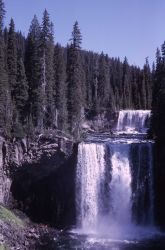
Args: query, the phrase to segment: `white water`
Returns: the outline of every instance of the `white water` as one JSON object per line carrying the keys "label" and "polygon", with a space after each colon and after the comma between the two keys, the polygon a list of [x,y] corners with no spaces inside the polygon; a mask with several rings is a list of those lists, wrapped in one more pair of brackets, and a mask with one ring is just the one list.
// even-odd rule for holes
{"label": "white water", "polygon": [[132,196],[131,183],[132,179],[131,175],[129,157],[129,145],[119,144],[115,144],[110,146],[110,150],[112,151],[111,161],[112,169],[112,179],[110,183],[111,197],[110,203],[111,207],[110,213],[111,221],[113,220],[113,223],[123,225],[129,225],[131,222],[131,194]]}
{"label": "white water", "polygon": [[[120,239],[124,237],[129,238],[142,235],[146,235],[153,230],[143,228],[135,225],[132,219],[133,214],[132,207],[137,211],[134,216],[141,222],[148,223],[148,225],[153,225],[153,204],[152,159],[152,142],[144,139],[140,139],[133,137],[120,138],[120,134],[117,138],[106,139],[105,136],[98,138],[98,134],[95,142],[91,137],[85,142],[80,143],[78,149],[78,158],[76,178],[77,225],[82,233],[101,233],[110,235],[114,239]],[[147,130],[146,123],[150,115],[150,111],[144,111],[140,110],[136,111],[125,110],[119,112],[117,127],[117,131],[131,134],[138,133],[143,133]],[[145,207],[145,199],[149,199],[149,208]],[[137,173],[133,176],[133,172]],[[148,191],[148,196],[145,195]]]}
{"label": "white water", "polygon": [[[77,175],[76,183],[77,189],[77,208],[78,226],[82,228],[83,231],[90,232],[94,232],[98,231],[98,223],[101,227],[106,219],[108,223],[113,224],[113,231],[118,225],[123,226],[127,226],[131,224],[131,194],[132,196],[131,183],[132,179],[131,175],[129,157],[129,153],[130,145],[120,144],[107,144],[107,149],[105,144],[90,143],[86,143],[84,142],[79,144],[78,154]],[[104,193],[100,191],[105,184],[109,184],[108,185],[105,192],[110,193],[109,206],[108,204],[107,213],[102,213],[102,208],[104,204]],[[109,159],[111,163],[111,170],[109,170],[112,178],[107,178],[105,171],[106,167],[106,163],[105,158],[106,150],[109,150],[110,155],[111,155]]]}
{"label": "white water", "polygon": [[102,178],[104,178],[105,163],[104,160],[104,144],[98,144],[92,143],[90,144],[82,143],[79,145],[78,154],[77,175],[76,184],[78,192],[77,193],[77,211],[79,222],[82,228],[87,230],[92,229],[96,227],[99,212],[99,208],[101,205],[101,200],[99,196],[99,189],[101,184]]}
{"label": "white water", "polygon": [[151,111],[149,110],[122,110],[120,111],[119,112],[118,120],[117,124],[116,131],[120,133],[132,134],[135,133],[146,133],[148,128],[148,121],[150,117],[151,113]]}

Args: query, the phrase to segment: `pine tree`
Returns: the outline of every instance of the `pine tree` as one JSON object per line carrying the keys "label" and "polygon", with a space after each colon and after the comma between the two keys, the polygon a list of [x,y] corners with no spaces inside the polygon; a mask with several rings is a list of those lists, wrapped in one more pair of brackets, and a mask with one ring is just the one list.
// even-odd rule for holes
{"label": "pine tree", "polygon": [[18,54],[17,65],[17,81],[16,85],[15,90],[17,93],[15,100],[16,107],[18,112],[19,112],[20,122],[21,120],[22,124],[25,124],[26,119],[28,114],[27,113],[27,109],[26,111],[27,106],[28,94],[28,87],[27,78],[26,78],[24,65],[22,57],[19,55]]}
{"label": "pine tree", "polygon": [[64,60],[63,50],[61,46],[58,43],[55,47],[54,54],[54,67],[55,77],[54,75],[55,83],[55,89],[54,94],[55,92],[55,99],[56,107],[57,111],[56,111],[58,115],[57,114],[58,119],[56,119],[57,121],[57,127],[60,129],[65,131],[67,128],[67,94],[66,75],[66,66]]}
{"label": "pine tree", "polygon": [[53,97],[54,96],[53,91],[54,79],[54,75],[53,66],[54,68],[53,61],[54,46],[53,31],[53,26],[50,20],[47,10],[45,10],[43,16],[42,26],[41,39],[41,45],[42,65],[42,98],[43,102],[42,104],[42,108],[44,115],[44,124],[46,128],[53,127],[56,125],[56,118],[55,101]]}
{"label": "pine tree", "polygon": [[8,83],[8,76],[6,71],[5,54],[4,56],[5,50],[4,40],[3,33],[3,27],[4,17],[5,13],[4,4],[2,0],[0,0],[0,115],[0,125],[1,133],[6,133],[4,134],[10,135],[11,123],[12,122],[11,119],[12,119],[11,114],[11,104],[10,93]]}
{"label": "pine tree", "polygon": [[41,89],[42,91],[41,82],[41,73],[42,75],[41,66],[41,58],[42,60],[41,53],[41,28],[39,24],[38,20],[36,16],[34,16],[33,20],[32,20],[27,39],[26,45],[25,60],[25,64],[26,74],[29,86],[29,98],[28,102],[29,108],[28,106],[29,112],[29,117],[31,125],[31,127],[33,123],[33,126],[39,129],[43,129],[43,119],[42,102]]}
{"label": "pine tree", "polygon": [[142,85],[143,83],[142,90],[142,95],[144,99],[145,97],[145,104],[143,108],[146,109],[151,109],[152,95],[152,77],[150,68],[148,60],[148,58],[146,58],[146,60],[145,64],[143,68],[143,80]]}
{"label": "pine tree", "polygon": [[28,114],[27,110],[28,90],[28,86],[26,78],[23,60],[21,56],[19,55],[18,54],[17,63],[17,76],[16,80],[15,91],[17,94],[15,97],[15,108],[13,112],[13,121],[12,132],[12,136],[16,138],[22,138],[26,135],[25,132],[27,132],[25,128],[27,127],[27,120]]}
{"label": "pine tree", "polygon": [[123,94],[123,108],[131,108],[132,105],[131,100],[131,94],[132,96],[131,89],[132,91],[130,84],[130,74],[128,61],[126,57],[124,58],[123,67],[123,74],[122,78]]}
{"label": "pine tree", "polygon": [[93,108],[93,76],[94,66],[93,57],[94,59],[93,53],[89,53],[84,51],[84,53],[82,53],[83,61],[83,67],[85,75],[84,74],[85,79],[84,80],[85,84],[84,89],[85,94],[84,98],[85,102],[85,105],[88,110],[92,108]]}
{"label": "pine tree", "polygon": [[11,106],[10,93],[8,83],[8,77],[5,66],[4,51],[4,44],[2,34],[0,37],[0,115],[0,124],[1,132],[4,132],[5,130],[5,134],[9,134],[10,132],[11,118]]}
{"label": "pine tree", "polygon": [[97,97],[99,101],[99,105],[100,109],[103,109],[107,107],[109,102],[110,96],[110,71],[108,63],[107,56],[105,56],[102,52],[99,58],[98,73],[98,97]]}
{"label": "pine tree", "polygon": [[72,36],[70,40],[71,40],[71,45],[72,43],[73,48],[78,50],[81,49],[82,37],[80,29],[77,21],[76,21],[73,26]]}
{"label": "pine tree", "polygon": [[152,118],[152,127],[154,135],[158,136],[159,138],[162,137],[162,138],[165,137],[164,127],[165,119],[165,43],[163,43],[161,53],[159,49],[157,49],[156,54],[156,67],[154,79],[153,93],[152,110],[153,115]]}
{"label": "pine tree", "polygon": [[9,31],[8,36],[7,56],[7,63],[8,69],[9,83],[11,90],[12,98],[14,102],[17,94],[15,90],[16,83],[17,69],[17,53],[16,38],[15,27],[13,19],[11,19]]}
{"label": "pine tree", "polygon": [[83,76],[83,70],[81,62],[80,54],[81,44],[82,39],[80,31],[78,24],[78,22],[75,22],[73,29],[71,41],[71,45],[68,48],[67,66],[68,80],[67,78],[68,86],[68,109],[69,119],[70,129],[75,136],[78,136],[79,132],[80,122],[81,124],[81,118],[83,114],[84,102],[84,83],[82,82]]}
{"label": "pine tree", "polygon": [[138,88],[139,84],[139,75],[140,69],[136,69],[138,68],[134,66],[132,66],[131,71],[131,79],[132,93],[132,97],[131,95],[132,101],[132,108],[135,109],[140,109],[141,107],[140,101],[139,86]]}
{"label": "pine tree", "polygon": [[2,35],[3,31],[4,23],[4,19],[6,11],[5,10],[5,6],[3,0],[0,0],[0,35]]}
{"label": "pine tree", "polygon": [[17,32],[16,35],[16,40],[17,50],[17,54],[21,55],[20,56],[20,57],[25,58],[25,48],[26,40],[24,36],[23,36],[21,32]]}

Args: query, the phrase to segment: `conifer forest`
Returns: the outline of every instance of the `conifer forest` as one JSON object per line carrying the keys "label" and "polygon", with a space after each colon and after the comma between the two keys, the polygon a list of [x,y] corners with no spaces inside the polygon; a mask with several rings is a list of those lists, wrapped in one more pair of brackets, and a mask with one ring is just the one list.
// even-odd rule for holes
{"label": "conifer forest", "polygon": [[[75,250],[105,250],[109,249],[124,250],[165,250],[165,201],[164,197],[165,183],[165,41],[161,44],[157,44],[162,27],[156,21],[162,22],[159,14],[155,12],[155,6],[164,15],[162,5],[165,9],[165,3],[157,1],[138,1],[126,0],[96,1],[96,6],[90,1],[45,1],[0,0],[0,250],[18,249],[25,250]],[[71,23],[70,34],[63,46],[57,40],[59,27],[62,43],[66,38],[67,30]],[[131,57],[141,63],[141,56],[144,65],[130,64]],[[24,13],[27,22],[28,15],[33,18],[27,25],[24,19]],[[155,49],[155,57],[154,62],[149,61]],[[46,9],[53,10],[54,20]],[[26,30],[18,30],[16,24],[21,27]],[[84,49],[93,47],[98,51]],[[160,47],[152,49],[155,43]],[[155,20],[151,20],[153,11]],[[145,20],[144,27],[140,25]],[[120,57],[115,57],[116,51]],[[17,13],[21,15],[17,20]],[[152,41],[153,34],[157,34]],[[74,20],[76,16],[80,20]],[[155,22],[152,27],[151,21]],[[88,46],[84,45],[87,40]]]}
{"label": "conifer forest", "polygon": [[[122,109],[150,109],[152,104],[152,93],[153,85],[157,80],[159,76],[163,78],[164,50],[164,46],[162,46],[162,56],[160,51],[157,52],[156,70],[154,66],[151,70],[147,57],[143,68],[133,65],[129,65],[126,56],[123,61],[119,58],[115,58],[103,53],[99,54],[92,51],[85,51],[81,49],[83,38],[81,34],[81,29],[77,21],[74,23],[73,28],[66,47],[62,47],[56,40],[53,24],[46,8],[43,13],[42,23],[39,23],[36,14],[31,22],[27,37],[23,36],[20,30],[18,33],[12,18],[8,27],[4,27],[5,9],[3,1],[0,2],[0,108],[1,112],[0,123],[1,132],[10,137],[16,137],[21,138],[27,135],[32,136],[33,133],[38,133],[48,129],[58,129],[68,134],[74,135],[79,122],[86,114],[90,114],[94,115],[107,110],[113,112]],[[159,89],[162,88],[159,83],[155,88],[154,95],[158,95]],[[155,100],[153,108],[157,108],[158,104]]]}

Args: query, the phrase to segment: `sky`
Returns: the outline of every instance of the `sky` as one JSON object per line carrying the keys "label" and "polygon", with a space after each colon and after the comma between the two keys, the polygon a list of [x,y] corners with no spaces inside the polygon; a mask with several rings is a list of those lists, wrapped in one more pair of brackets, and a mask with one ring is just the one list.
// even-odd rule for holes
{"label": "sky", "polygon": [[161,46],[165,39],[165,0],[4,0],[6,11],[6,15],[5,24],[8,26],[11,17],[14,19],[16,30],[21,30],[24,35],[27,35],[32,18],[36,14],[41,23],[44,9],[46,8],[54,25],[55,33],[55,41],[64,46],[69,42],[74,23],[77,19],[82,35],[82,48],[88,50],[101,53],[102,51],[112,57],[119,57],[122,61],[126,55],[130,64],[136,65],[142,67],[147,56],[151,65],[155,58],[156,48]]}

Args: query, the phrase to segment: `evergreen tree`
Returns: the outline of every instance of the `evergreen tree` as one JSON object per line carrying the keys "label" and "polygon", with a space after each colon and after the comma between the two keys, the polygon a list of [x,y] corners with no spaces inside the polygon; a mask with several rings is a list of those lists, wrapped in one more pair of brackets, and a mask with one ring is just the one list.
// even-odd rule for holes
{"label": "evergreen tree", "polygon": [[55,100],[56,106],[57,112],[56,110],[57,116],[57,127],[60,129],[65,131],[67,128],[67,94],[66,75],[66,66],[64,60],[63,50],[61,46],[58,43],[55,47],[54,54],[54,67],[55,77],[54,75],[55,83],[55,89],[54,94],[55,92]]}
{"label": "evergreen tree", "polygon": [[93,92],[92,94],[93,88],[93,81],[94,61],[93,63],[94,56],[92,52],[90,56],[90,53],[86,52],[87,53],[83,52],[82,55],[84,60],[83,61],[83,67],[85,75],[84,76],[85,80],[84,78],[85,85],[84,88],[85,88],[84,92],[85,92],[84,100],[85,100],[86,107],[88,110],[92,108],[93,108]]}
{"label": "evergreen tree", "polygon": [[25,124],[26,119],[28,114],[27,113],[27,109],[26,111],[27,106],[28,94],[28,85],[25,73],[25,70],[23,60],[21,56],[19,55],[18,54],[17,65],[17,81],[16,85],[15,90],[17,94],[15,100],[16,107],[18,112],[19,112],[19,117],[22,124]]}
{"label": "evergreen tree", "polygon": [[4,19],[6,11],[5,10],[5,6],[3,0],[0,0],[0,35],[2,35],[4,26]]}
{"label": "evergreen tree", "polygon": [[152,95],[152,76],[148,60],[148,58],[146,58],[146,60],[145,64],[143,68],[143,79],[142,84],[143,84],[142,88],[142,92],[141,94],[145,100],[145,105],[142,107],[145,109],[151,109]]}
{"label": "evergreen tree", "polygon": [[23,58],[25,57],[25,45],[26,41],[24,36],[23,36],[21,32],[17,32],[16,35],[16,40],[17,50],[17,54],[21,55],[19,56]]}
{"label": "evergreen tree", "polygon": [[24,132],[29,132],[25,129],[27,126],[27,119],[28,115],[27,110],[28,90],[28,86],[25,73],[24,64],[21,56],[19,55],[18,54],[17,63],[17,76],[16,80],[15,91],[17,94],[15,98],[15,108],[13,114],[13,121],[12,132],[12,136],[16,138],[22,138],[26,136],[26,133]]}
{"label": "evergreen tree", "polygon": [[81,44],[82,39],[80,31],[77,20],[73,27],[72,37],[71,40],[71,44],[68,49],[68,58],[67,63],[68,67],[67,69],[68,77],[67,82],[68,80],[68,109],[69,119],[70,129],[75,136],[78,136],[79,132],[79,129],[81,121],[81,117],[83,116],[84,100],[84,82],[82,82],[83,76],[83,70],[81,62],[80,54]]}
{"label": "evergreen tree", "polygon": [[122,108],[123,106],[123,87],[122,83],[123,71],[123,67],[122,63],[121,63],[119,58],[112,58],[111,62],[110,73],[110,81],[112,89],[114,94],[113,97],[115,105],[114,106],[114,110],[118,110]]}
{"label": "evergreen tree", "polygon": [[38,20],[36,16],[34,16],[33,20],[32,20],[28,35],[26,44],[25,63],[26,74],[29,86],[29,98],[28,102],[29,108],[28,107],[29,113],[29,117],[31,125],[37,127],[38,129],[42,129],[43,127],[43,115],[42,104],[41,89],[42,91],[41,82],[41,51],[41,29]]}
{"label": "evergreen tree", "polygon": [[42,98],[43,102],[42,104],[42,108],[44,115],[44,124],[46,128],[50,127],[54,127],[56,124],[56,116],[55,101],[53,97],[54,96],[53,92],[54,78],[54,74],[53,67],[54,67],[53,63],[54,57],[53,59],[54,49],[53,28],[53,26],[50,20],[47,10],[45,10],[43,16],[42,26],[41,39],[41,45],[42,65],[42,76],[41,74],[42,80]]}
{"label": "evergreen tree", "polygon": [[15,90],[16,83],[17,69],[17,53],[16,38],[15,27],[13,19],[11,19],[9,31],[8,36],[7,56],[7,58],[8,73],[9,79],[9,85],[11,89],[12,98],[14,102],[17,94]]}
{"label": "evergreen tree", "polygon": [[157,49],[156,54],[156,67],[154,79],[153,95],[152,110],[153,115],[152,118],[152,127],[154,135],[158,136],[159,138],[162,137],[162,140],[165,136],[164,126],[165,120],[165,43],[163,43],[161,53],[159,49]]}
{"label": "evergreen tree", "polygon": [[7,52],[8,38],[8,31],[7,27],[5,27],[3,35],[4,39],[4,55],[6,68],[7,70]]}
{"label": "evergreen tree", "polygon": [[122,78],[123,94],[123,107],[124,109],[129,108],[133,107],[132,106],[131,98],[132,92],[132,90],[130,84],[130,70],[127,58],[125,56],[123,64],[123,74]]}
{"label": "evergreen tree", "polygon": [[3,26],[5,12],[3,0],[0,0],[0,110],[1,114],[0,119],[0,127],[2,131],[9,134],[12,125],[12,134],[16,137],[20,137],[24,135],[24,127],[28,128],[28,135],[33,135],[36,131],[40,132],[44,129],[55,128],[65,131],[69,129],[73,136],[78,137],[81,127],[81,122],[86,114],[99,114],[108,109],[109,112],[125,108],[147,109],[151,107],[152,82],[154,82],[153,100],[152,104],[156,129],[158,132],[163,120],[165,106],[164,102],[165,92],[165,42],[162,46],[161,51],[157,51],[156,68],[151,72],[147,59],[142,70],[135,66],[130,66],[126,57],[123,63],[117,58],[109,58],[108,55],[94,53],[81,50],[81,46],[82,38],[80,29],[77,20],[74,24],[70,44],[67,48],[63,48],[58,44],[54,47],[54,28],[46,9],[43,14],[42,24],[41,27],[35,15],[33,19],[26,39],[20,32],[15,32],[15,27],[13,19],[11,19],[9,30]]}
{"label": "evergreen tree", "polygon": [[72,43],[73,48],[78,50],[81,49],[82,37],[80,29],[77,21],[76,21],[73,26],[72,36],[70,40],[71,40],[71,45]]}
{"label": "evergreen tree", "polygon": [[133,109],[139,109],[143,108],[141,106],[141,97],[140,99],[141,95],[139,89],[140,89],[139,84],[140,80],[141,82],[140,77],[141,77],[140,75],[141,69],[134,66],[132,66],[131,71],[131,78],[132,94],[132,105]]}
{"label": "evergreen tree", "polygon": [[4,4],[2,0],[0,0],[0,115],[0,125],[1,133],[6,133],[4,134],[10,135],[11,124],[12,120],[11,111],[11,106],[10,93],[8,83],[8,76],[6,71],[5,54],[5,49],[3,33],[3,27],[4,17],[5,13]]}

